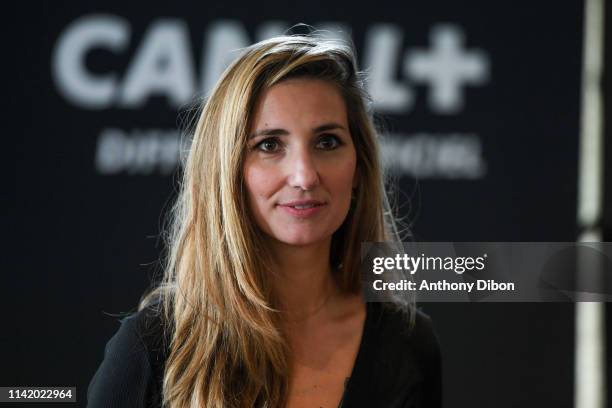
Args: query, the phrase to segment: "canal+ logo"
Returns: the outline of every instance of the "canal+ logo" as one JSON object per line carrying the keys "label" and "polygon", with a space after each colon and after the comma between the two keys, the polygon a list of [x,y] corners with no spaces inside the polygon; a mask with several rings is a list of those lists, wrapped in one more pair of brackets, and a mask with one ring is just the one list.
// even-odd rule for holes
{"label": "canal+ logo", "polygon": [[[89,110],[102,110],[110,108],[137,109],[144,107],[151,97],[164,96],[170,106],[177,108],[187,103],[197,94],[207,94],[223,71],[236,55],[236,51],[247,46],[253,42],[242,23],[234,20],[216,20],[205,29],[201,53],[193,53],[188,25],[181,19],[160,18],[151,22],[138,44],[131,44],[134,38],[130,22],[121,16],[96,14],[83,16],[70,23],[60,32],[52,52],[51,71],[58,91],[64,99],[76,107]],[[374,109],[380,113],[397,114],[409,113],[414,107],[416,100],[416,86],[422,86],[426,93],[423,97],[432,114],[459,114],[466,105],[465,89],[469,86],[482,86],[488,83],[490,72],[489,56],[483,49],[465,47],[465,32],[460,26],[449,24],[438,24],[431,27],[428,47],[403,48],[404,36],[402,26],[384,23],[372,25],[366,30],[363,49],[359,50],[361,68],[369,72],[368,89],[373,98]],[[86,58],[95,49],[122,56],[135,47],[127,66],[111,67],[101,72],[86,65]],[[283,34],[290,26],[281,21],[262,22],[255,33],[255,41]],[[317,25],[338,38],[350,32],[350,28],[339,24]]]}

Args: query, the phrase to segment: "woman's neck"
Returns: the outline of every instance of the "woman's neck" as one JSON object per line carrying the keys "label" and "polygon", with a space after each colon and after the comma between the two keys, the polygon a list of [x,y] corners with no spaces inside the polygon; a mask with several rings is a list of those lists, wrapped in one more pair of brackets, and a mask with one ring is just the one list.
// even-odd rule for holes
{"label": "woman's neck", "polygon": [[301,321],[317,314],[331,300],[338,294],[338,288],[332,273],[329,259],[331,239],[327,241],[307,246],[300,246],[288,245],[278,242],[274,244],[273,251],[275,258],[275,279],[274,284],[280,304],[279,306],[285,320],[290,321]]}

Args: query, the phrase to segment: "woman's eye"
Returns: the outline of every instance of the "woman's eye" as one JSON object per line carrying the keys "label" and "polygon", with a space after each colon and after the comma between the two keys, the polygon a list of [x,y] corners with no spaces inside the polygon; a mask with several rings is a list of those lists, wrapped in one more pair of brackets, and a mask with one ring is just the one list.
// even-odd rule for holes
{"label": "woman's eye", "polygon": [[317,147],[326,150],[331,150],[335,149],[342,144],[341,143],[339,139],[339,138],[334,135],[325,135],[320,138],[318,144],[317,142]]}
{"label": "woman's eye", "polygon": [[269,138],[262,141],[255,146],[255,148],[260,150],[264,152],[274,152],[278,149],[278,145],[279,145],[278,141],[272,138]]}

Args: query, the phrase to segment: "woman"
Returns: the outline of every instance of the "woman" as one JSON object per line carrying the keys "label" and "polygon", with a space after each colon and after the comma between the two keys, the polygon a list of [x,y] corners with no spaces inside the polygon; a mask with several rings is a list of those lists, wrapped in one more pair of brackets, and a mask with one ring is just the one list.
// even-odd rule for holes
{"label": "woman", "polygon": [[284,36],[253,44],[225,71],[202,109],[185,166],[179,198],[174,209],[164,281],[141,302],[139,312],[123,321],[120,329],[107,345],[105,358],[88,389],[89,406],[245,407],[407,407],[440,405],[440,356],[429,318],[411,306],[389,303],[365,303],[361,294],[359,266],[361,241],[398,240],[385,195],[375,130],[365,104],[365,94],[351,47],[310,36]]}

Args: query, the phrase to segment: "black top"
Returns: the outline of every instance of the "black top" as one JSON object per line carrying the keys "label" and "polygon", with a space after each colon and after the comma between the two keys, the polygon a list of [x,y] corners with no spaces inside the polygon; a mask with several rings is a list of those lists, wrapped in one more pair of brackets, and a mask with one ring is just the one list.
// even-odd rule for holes
{"label": "black top", "polygon": [[[415,327],[410,332],[404,313],[385,303],[367,303],[365,324],[360,346],[351,376],[347,384],[341,404],[342,408],[363,407],[398,408],[441,407],[441,363],[439,346],[429,316],[417,311]],[[161,407],[161,388],[165,357],[169,351],[163,342],[161,320],[151,307],[124,319],[118,331],[106,344],[104,359],[90,383],[88,390],[88,407]]]}

